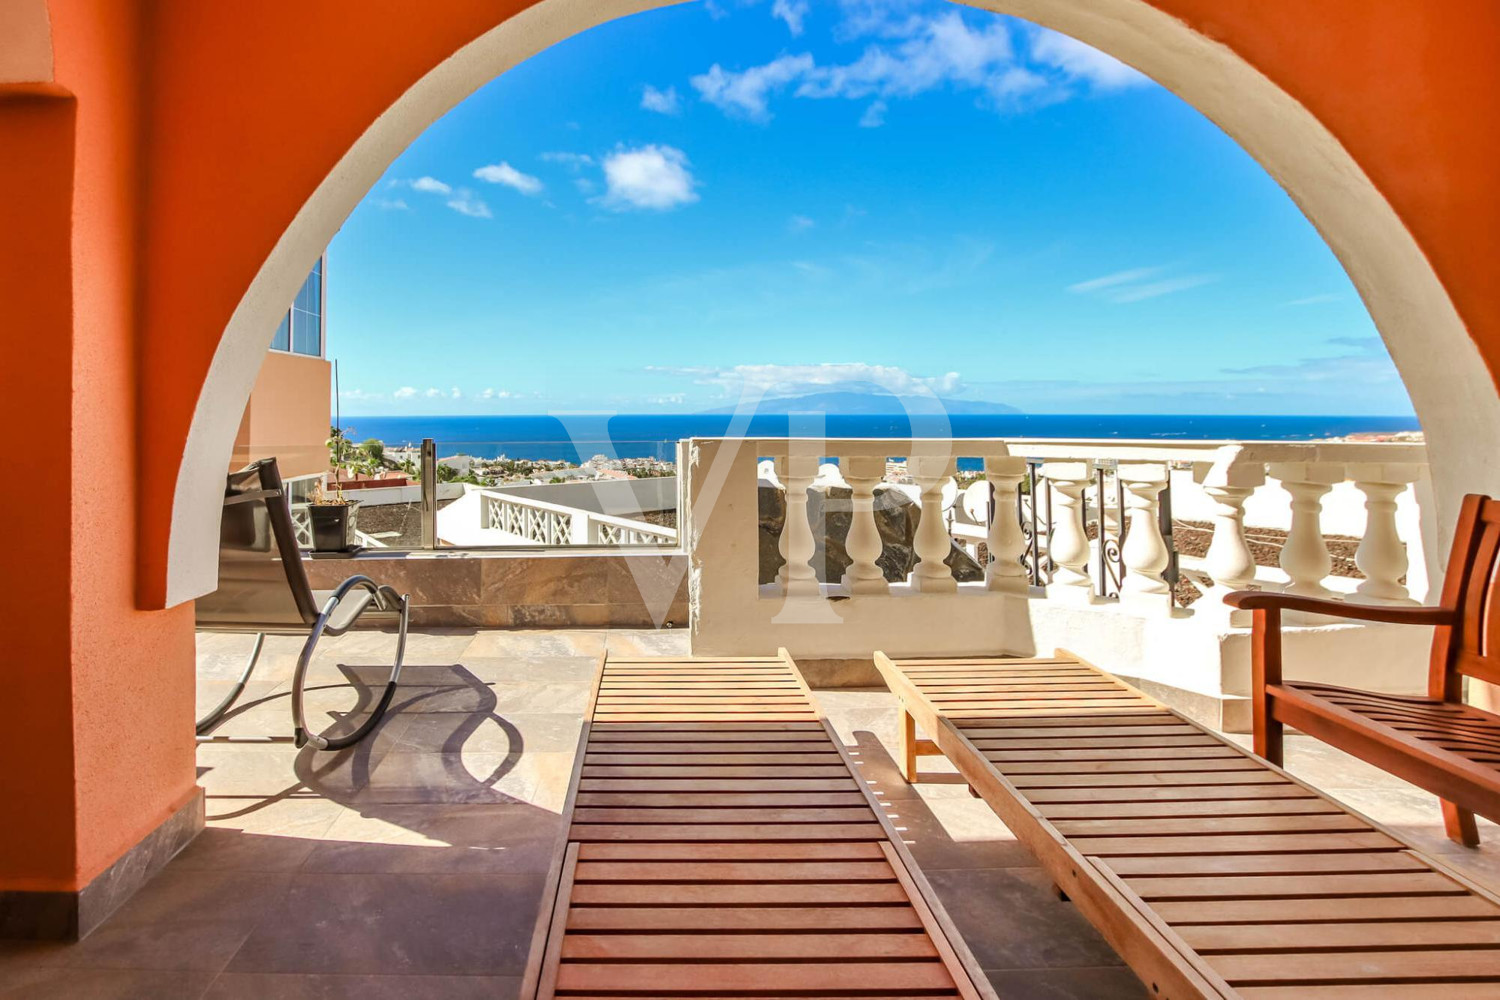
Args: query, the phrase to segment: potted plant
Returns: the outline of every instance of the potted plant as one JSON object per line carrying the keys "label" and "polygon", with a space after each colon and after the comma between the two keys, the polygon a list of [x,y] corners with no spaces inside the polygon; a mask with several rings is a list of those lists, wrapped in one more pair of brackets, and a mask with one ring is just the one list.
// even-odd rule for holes
{"label": "potted plant", "polygon": [[337,552],[348,551],[357,547],[356,537],[358,501],[348,500],[337,486],[332,496],[324,494],[321,484],[315,487],[308,506],[314,552]]}

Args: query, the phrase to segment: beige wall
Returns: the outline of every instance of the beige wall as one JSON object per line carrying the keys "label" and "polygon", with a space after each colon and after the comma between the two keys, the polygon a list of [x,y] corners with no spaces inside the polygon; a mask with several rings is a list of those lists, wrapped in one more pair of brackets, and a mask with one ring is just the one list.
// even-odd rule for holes
{"label": "beige wall", "polygon": [[268,351],[242,418],[231,459],[231,469],[265,457],[276,456],[282,476],[288,478],[323,473],[328,467],[326,443],[331,423],[330,400],[330,363],[322,358]]}

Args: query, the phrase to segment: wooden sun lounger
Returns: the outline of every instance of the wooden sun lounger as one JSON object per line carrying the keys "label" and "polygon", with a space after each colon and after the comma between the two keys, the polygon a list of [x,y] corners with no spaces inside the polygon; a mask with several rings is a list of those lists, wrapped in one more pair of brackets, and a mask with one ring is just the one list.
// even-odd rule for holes
{"label": "wooden sun lounger", "polygon": [[[918,755],[941,752],[1037,858],[1051,877],[1158,997],[1345,998],[1500,998],[1500,901],[1376,824],[1116,679],[1078,659],[892,659],[876,653],[877,666],[904,708],[902,763],[911,777]],[[915,724],[932,738],[916,740]]]}
{"label": "wooden sun lounger", "polygon": [[789,655],[720,659],[610,657],[602,660],[584,725],[564,817],[568,832],[537,927],[522,997],[797,997],[840,998],[994,997],[961,940],[955,935],[883,812],[817,707]]}

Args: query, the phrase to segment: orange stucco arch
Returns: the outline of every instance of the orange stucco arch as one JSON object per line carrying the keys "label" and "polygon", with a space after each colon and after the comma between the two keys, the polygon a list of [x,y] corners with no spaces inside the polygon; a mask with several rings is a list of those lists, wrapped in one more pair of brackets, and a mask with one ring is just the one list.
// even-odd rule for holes
{"label": "orange stucco arch", "polygon": [[[259,13],[191,7],[161,23],[162,67],[152,109],[161,136],[174,136],[149,175],[155,217],[145,277],[147,325],[180,331],[166,358],[149,343],[143,427],[153,442],[141,510],[141,598],[148,607],[174,604],[211,588],[214,568],[205,551],[217,512],[211,503],[232,427],[275,316],[311,260],[389,161],[442,112],[521,58],[594,23],[664,2],[643,0],[605,5],[577,0],[546,0],[533,4],[455,4],[421,22],[340,18],[325,5],[295,33],[313,40],[317,65],[328,69],[312,108],[300,75],[279,79],[264,59],[300,61],[299,43],[270,45],[282,25],[273,4]],[[1383,333],[1430,436],[1440,505],[1451,508],[1463,490],[1500,488],[1460,462],[1478,416],[1500,447],[1500,409],[1491,372],[1500,369],[1500,312],[1491,298],[1473,291],[1496,237],[1474,226],[1476,198],[1493,213],[1496,204],[1475,154],[1495,139],[1468,134],[1455,102],[1471,113],[1479,81],[1496,75],[1476,39],[1487,37],[1449,11],[1494,28],[1500,15],[1492,6],[1461,0],[1440,17],[1416,2],[1381,6],[1333,0],[1310,9],[1291,0],[1230,4],[1201,0],[1102,0],[1086,5],[1055,0],[972,0],[975,5],[1024,17],[1076,36],[1144,70],[1222,125],[1287,187],[1344,262]],[[184,265],[205,263],[196,243],[212,229],[216,250],[202,295],[179,294]],[[259,154],[294,115],[306,121],[318,121],[317,141],[280,144],[272,161]],[[226,216],[220,171],[203,171],[202,161],[228,164],[239,202]],[[224,52],[200,40],[226,36],[257,41]],[[1460,74],[1435,79],[1437,53]],[[233,100],[233,126],[223,113],[222,98]],[[251,102],[242,80],[255,80]]]}
{"label": "orange stucco arch", "polygon": [[[382,166],[442,108],[528,50],[599,20],[658,3],[597,0],[452,0],[420,6],[397,0],[262,0],[258,2],[47,0],[53,74],[44,87],[0,73],[0,149],[19,154],[0,157],[0,282],[11,355],[0,369],[0,410],[10,430],[28,429],[45,476],[0,495],[4,523],[26,527],[7,541],[5,578],[24,587],[28,613],[7,620],[9,726],[0,734],[0,757],[27,763],[0,771],[0,801],[23,804],[0,829],[0,889],[69,890],[85,885],[193,795],[191,610],[179,602],[212,585],[212,537],[173,532],[174,516],[193,518],[182,487],[212,465],[217,480],[231,443],[192,439],[204,413],[239,415],[245,396],[219,390],[243,373],[215,361],[251,345],[255,359],[306,268],[361,191],[352,183]],[[1500,70],[1491,56],[1500,32],[1500,6],[1489,0],[1090,0],[987,0],[982,4],[1069,32],[1148,71],[1221,124],[1287,186],[1350,269],[1414,394],[1449,498],[1463,487],[1500,492],[1500,403],[1500,301],[1490,286],[1499,252]]]}

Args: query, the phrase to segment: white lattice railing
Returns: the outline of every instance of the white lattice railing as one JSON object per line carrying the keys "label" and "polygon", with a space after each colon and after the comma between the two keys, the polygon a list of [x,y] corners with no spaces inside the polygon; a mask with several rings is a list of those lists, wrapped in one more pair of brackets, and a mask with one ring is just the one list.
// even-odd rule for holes
{"label": "white lattice railing", "polygon": [[676,545],[677,533],[674,529],[653,525],[649,523],[536,500],[502,492],[484,491],[482,495],[481,518],[483,528],[501,531],[537,545],[558,546],[590,546]]}
{"label": "white lattice railing", "polygon": [[297,543],[300,548],[311,549],[313,545],[311,518],[308,510],[309,505],[305,503],[294,503],[289,505]]}

